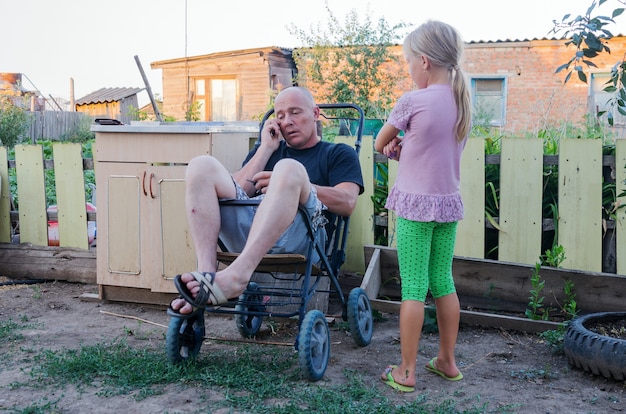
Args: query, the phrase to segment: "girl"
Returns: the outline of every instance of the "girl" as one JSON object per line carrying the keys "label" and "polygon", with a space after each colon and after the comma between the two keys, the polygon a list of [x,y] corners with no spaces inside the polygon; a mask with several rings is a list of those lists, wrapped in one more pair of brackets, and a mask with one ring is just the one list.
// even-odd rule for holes
{"label": "girl", "polygon": [[[424,303],[429,288],[435,301],[440,339],[439,354],[427,363],[426,369],[447,380],[456,381],[464,378],[456,365],[454,351],[457,339],[460,316],[460,307],[452,275],[452,265],[457,223],[463,216],[463,205],[459,189],[460,177],[460,160],[471,125],[471,106],[469,90],[459,64],[463,51],[464,43],[456,30],[448,24],[437,21],[428,21],[409,34],[404,41],[403,48],[411,78],[418,89],[406,93],[398,100],[387,121],[378,134],[375,143],[376,150],[399,162],[398,177],[387,199],[386,207],[397,212],[397,239],[402,298],[400,317],[401,365],[389,365],[380,378],[391,387],[403,392],[414,392],[416,380],[416,360],[424,316]],[[397,137],[402,130],[405,137]]]}

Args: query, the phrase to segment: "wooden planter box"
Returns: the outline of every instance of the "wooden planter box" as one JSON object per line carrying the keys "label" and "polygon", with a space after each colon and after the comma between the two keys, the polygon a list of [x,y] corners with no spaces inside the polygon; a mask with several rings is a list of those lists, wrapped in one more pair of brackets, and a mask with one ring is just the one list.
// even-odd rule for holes
{"label": "wooden planter box", "polygon": [[[522,317],[508,316],[502,313],[523,313],[527,307],[531,286],[531,276],[534,270],[534,266],[482,259],[454,257],[453,272],[462,310],[461,321],[468,324],[489,327],[500,327],[530,332],[539,332],[556,328],[559,324],[554,322],[536,321]],[[565,300],[563,289],[566,280],[570,280],[574,285],[574,291],[580,313],[587,313],[613,311],[623,311],[626,307],[626,277],[612,274],[585,272],[558,268],[542,267],[539,272],[545,284],[542,294],[545,306],[560,309]],[[367,265],[367,269],[360,286],[366,291],[374,309],[385,312],[399,312],[400,304],[400,280],[396,248],[373,245],[364,245],[364,252]]]}

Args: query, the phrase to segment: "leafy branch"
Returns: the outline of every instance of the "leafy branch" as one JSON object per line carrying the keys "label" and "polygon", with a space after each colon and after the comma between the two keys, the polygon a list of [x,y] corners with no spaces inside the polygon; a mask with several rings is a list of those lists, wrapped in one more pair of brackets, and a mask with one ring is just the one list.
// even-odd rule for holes
{"label": "leafy branch", "polygon": [[[604,4],[607,0],[593,0],[585,14],[574,17],[570,14],[566,14],[560,22],[553,20],[554,26],[550,33],[562,33],[563,38],[567,38],[566,46],[572,45],[576,48],[576,52],[570,60],[557,68],[556,73],[567,71],[564,83],[568,82],[572,75],[576,73],[580,81],[587,83],[587,76],[584,71],[585,68],[598,68],[592,60],[602,53],[610,53],[608,42],[614,35],[605,27],[615,23],[615,18],[621,15],[626,10],[622,7],[615,8],[610,16],[595,14],[597,8]],[[622,116],[626,116],[626,55],[612,67],[609,79],[604,85],[603,91],[609,93],[615,93],[615,96],[608,101],[608,106],[617,110]],[[598,119],[606,113],[609,125],[613,126],[615,117],[612,110],[604,111],[597,112]],[[616,0],[621,4],[626,4],[626,0]]]}

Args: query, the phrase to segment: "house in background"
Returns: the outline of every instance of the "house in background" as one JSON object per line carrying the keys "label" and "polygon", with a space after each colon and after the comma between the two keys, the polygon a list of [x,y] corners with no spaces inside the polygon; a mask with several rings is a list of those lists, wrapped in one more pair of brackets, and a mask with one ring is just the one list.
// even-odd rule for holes
{"label": "house in background", "polygon": [[[469,81],[474,108],[474,120],[508,133],[534,132],[566,123],[579,125],[605,107],[608,100],[615,96],[602,90],[612,68],[626,53],[626,37],[620,35],[608,40],[611,54],[602,54],[593,59],[596,68],[584,68],[587,78],[587,84],[578,80],[576,74],[565,84],[565,72],[555,73],[557,68],[572,59],[576,48],[566,46],[563,39],[510,40],[467,42],[462,68]],[[192,102],[200,108],[202,121],[248,121],[256,119],[268,109],[273,95],[280,89],[293,84],[297,72],[291,49],[268,47],[264,48],[240,50],[154,62],[150,68],[162,70],[163,95],[163,112],[183,121]],[[396,86],[397,97],[413,87],[406,67],[401,45],[392,45],[393,51],[398,57],[397,63],[390,62],[387,69],[403,75]],[[614,129],[617,136],[626,137],[626,117],[616,114]],[[316,95],[316,85],[310,83],[306,85]]]}
{"label": "house in background", "polygon": [[185,121],[187,112],[191,110],[198,112],[200,121],[248,121],[259,118],[270,106],[272,97],[276,91],[293,84],[296,72],[295,63],[292,57],[292,50],[278,47],[265,47],[252,49],[239,50],[153,62],[150,68],[162,70],[163,99],[163,114]]}
{"label": "house in background", "polygon": [[131,119],[129,115],[129,110],[131,106],[136,110],[138,107],[138,100],[137,95],[144,88],[114,87],[116,88],[102,88],[83,97],[75,101],[75,111],[85,113],[96,118],[109,118],[118,120],[125,124],[129,124]]}

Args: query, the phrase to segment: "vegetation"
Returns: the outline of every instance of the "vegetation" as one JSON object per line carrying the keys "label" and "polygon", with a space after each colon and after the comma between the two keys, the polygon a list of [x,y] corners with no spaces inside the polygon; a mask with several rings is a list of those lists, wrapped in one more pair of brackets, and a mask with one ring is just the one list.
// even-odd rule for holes
{"label": "vegetation", "polygon": [[0,145],[2,145],[10,148],[23,141],[29,129],[31,122],[31,118],[29,114],[25,109],[18,106],[13,103],[8,96],[0,95]]}
{"label": "vegetation", "polygon": [[[586,83],[587,79],[584,69],[598,67],[593,63],[593,59],[602,53],[611,53],[607,41],[614,36],[605,26],[615,23],[615,18],[623,14],[624,7],[616,7],[612,12],[610,17],[596,14],[596,9],[604,4],[607,0],[593,0],[585,13],[574,17],[570,14],[566,14],[559,23],[555,20],[552,32],[561,33],[567,40],[564,45],[573,45],[576,49],[574,56],[567,62],[557,68],[556,73],[567,71],[565,83],[571,78],[572,74],[576,73],[579,80]],[[612,68],[610,77],[603,89],[607,93],[615,93],[615,97],[610,100],[610,107],[618,111],[622,116],[626,116],[626,61],[623,56]],[[615,116],[612,110],[603,110],[598,112],[598,119],[605,115],[609,124],[613,127]],[[625,0],[616,0],[620,4],[626,4]]]}
{"label": "vegetation", "polygon": [[340,22],[330,9],[326,0],[325,6],[328,13],[328,20],[326,30],[319,24],[308,32],[291,25],[289,29],[305,46],[294,51],[294,59],[298,68],[298,84],[312,90],[315,95],[328,102],[350,102],[359,105],[364,111],[366,118],[385,119],[393,104],[395,86],[401,74],[384,70],[389,61],[396,61],[397,57],[391,53],[389,46],[400,41],[402,34],[398,32],[406,27],[406,23],[390,24],[382,16],[375,24],[369,12],[361,22],[355,8],[349,12],[344,23]]}
{"label": "vegetation", "polygon": [[[170,365],[160,349],[149,347],[138,349],[130,346],[122,336],[110,343],[82,346],[78,349],[31,351],[28,358],[33,362],[29,381],[11,384],[13,388],[26,387],[52,387],[63,390],[66,386],[74,386],[83,391],[96,390],[98,395],[107,397],[121,395],[140,401],[165,392],[165,387],[170,385],[201,390],[204,396],[208,388],[216,391],[221,397],[207,397],[205,401],[207,413],[222,409],[226,411],[287,414],[305,412],[344,413],[484,413],[488,403],[477,400],[478,405],[469,410],[459,411],[452,400],[437,404],[429,403],[427,395],[396,402],[381,394],[362,373],[352,370],[344,371],[346,381],[341,384],[320,384],[303,381],[298,369],[293,369],[298,365],[297,356],[291,349],[245,344],[233,345],[225,349],[217,349],[189,363]],[[63,404],[64,392],[57,396],[37,401],[25,401],[21,412],[56,412]],[[9,322],[0,326],[0,331],[19,343],[21,325]]]}

